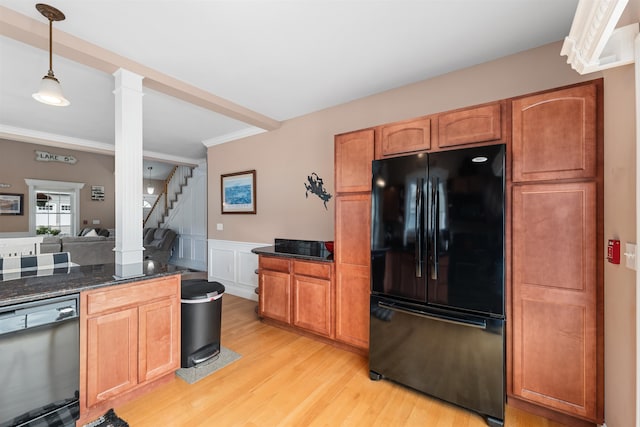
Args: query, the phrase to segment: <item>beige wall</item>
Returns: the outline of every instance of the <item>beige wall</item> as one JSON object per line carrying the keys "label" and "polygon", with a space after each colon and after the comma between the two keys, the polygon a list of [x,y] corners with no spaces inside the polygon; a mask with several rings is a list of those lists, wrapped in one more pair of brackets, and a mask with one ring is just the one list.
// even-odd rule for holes
{"label": "beige wall", "polygon": [[[625,242],[635,242],[636,225],[635,220],[635,165],[635,148],[634,67],[630,65],[605,72],[605,180],[605,239],[613,238],[620,239],[623,253]],[[605,413],[608,427],[634,425],[635,401],[635,311],[635,272],[624,266],[624,255],[619,266],[605,262]]]}
{"label": "beige wall", "polygon": [[[334,199],[330,200],[328,212],[314,195],[305,200],[303,183],[309,173],[316,172],[323,178],[329,193],[334,194],[333,165],[333,135],[371,126],[534,92],[601,77],[605,77],[605,238],[619,237],[622,242],[635,242],[635,166],[634,83],[632,66],[581,76],[566,65],[566,57],[560,57],[561,42],[552,44],[345,104],[285,122],[278,130],[210,148],[208,152],[209,192],[208,237],[214,239],[270,243],[276,237],[303,239],[333,240]],[[608,427],[623,427],[635,424],[635,272],[616,265],[605,265],[605,322],[606,328],[605,351],[605,415]],[[258,181],[258,215],[220,215],[220,174],[256,168]],[[223,223],[224,231],[216,231],[216,223]]]}
{"label": "beige wall", "polygon": [[[209,203],[208,232],[209,238],[238,241],[270,243],[276,237],[318,240],[333,240],[334,198],[328,204],[329,210],[325,210],[319,198],[311,195],[306,199],[304,184],[308,175],[315,172],[323,179],[328,192],[334,195],[333,140],[335,134],[372,126],[528,93],[598,77],[593,75],[581,77],[566,64],[566,58],[559,56],[561,44],[555,43],[543,47],[393,90],[284,122],[280,129],[241,140],[212,147],[208,149]],[[257,170],[257,215],[221,215],[220,210],[220,174],[252,169]],[[224,231],[215,230],[218,223],[223,223]]]}
{"label": "beige wall", "polygon": [[[29,222],[28,187],[25,182],[25,178],[84,183],[84,187],[80,192],[80,225],[85,219],[90,226],[95,218],[101,221],[99,227],[104,228],[115,228],[115,196],[114,161],[113,156],[85,152],[0,139],[0,183],[11,184],[10,188],[1,188],[0,192],[15,193],[21,193],[25,195],[25,205],[24,216],[0,216],[0,233],[11,232],[28,232]],[[72,155],[79,161],[73,165],[56,162],[41,162],[35,160],[35,150],[45,151],[57,154]],[[92,185],[100,185],[105,187],[105,201],[92,201],[90,195],[90,189]]]}

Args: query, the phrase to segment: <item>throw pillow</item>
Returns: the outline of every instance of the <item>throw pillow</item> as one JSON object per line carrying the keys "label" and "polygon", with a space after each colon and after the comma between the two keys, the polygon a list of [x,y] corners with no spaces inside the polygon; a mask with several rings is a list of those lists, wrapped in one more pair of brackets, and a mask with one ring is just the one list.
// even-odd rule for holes
{"label": "throw pillow", "polygon": [[84,234],[85,237],[93,237],[98,236],[97,231],[96,233],[95,229],[91,229],[88,233]]}

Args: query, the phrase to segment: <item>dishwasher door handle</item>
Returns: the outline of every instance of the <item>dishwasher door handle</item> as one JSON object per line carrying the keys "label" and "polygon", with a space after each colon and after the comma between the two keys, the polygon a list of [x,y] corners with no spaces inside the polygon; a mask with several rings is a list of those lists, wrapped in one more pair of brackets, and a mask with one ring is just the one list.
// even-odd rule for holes
{"label": "dishwasher door handle", "polygon": [[382,302],[378,302],[379,307],[399,312],[432,320],[444,322],[462,326],[471,327],[484,330],[487,327],[486,320],[478,320],[462,319],[440,314],[428,313],[405,308],[401,308],[391,304],[386,304]]}

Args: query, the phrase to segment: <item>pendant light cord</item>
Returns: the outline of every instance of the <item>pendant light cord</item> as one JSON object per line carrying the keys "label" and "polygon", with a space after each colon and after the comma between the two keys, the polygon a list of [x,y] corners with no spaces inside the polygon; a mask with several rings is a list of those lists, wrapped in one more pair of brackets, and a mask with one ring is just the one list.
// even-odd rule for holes
{"label": "pendant light cord", "polygon": [[53,21],[49,18],[49,67],[48,76],[53,77],[54,75],[52,67],[52,25]]}

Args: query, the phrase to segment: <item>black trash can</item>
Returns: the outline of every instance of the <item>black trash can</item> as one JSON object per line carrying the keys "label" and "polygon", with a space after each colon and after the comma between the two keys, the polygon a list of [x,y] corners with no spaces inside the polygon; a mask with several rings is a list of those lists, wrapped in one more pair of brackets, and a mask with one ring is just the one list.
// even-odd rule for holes
{"label": "black trash can", "polygon": [[188,368],[193,367],[214,357],[219,354],[220,349],[222,298],[225,289],[224,285],[217,282],[208,282],[204,280],[197,279],[182,281],[181,292],[181,368]]}

